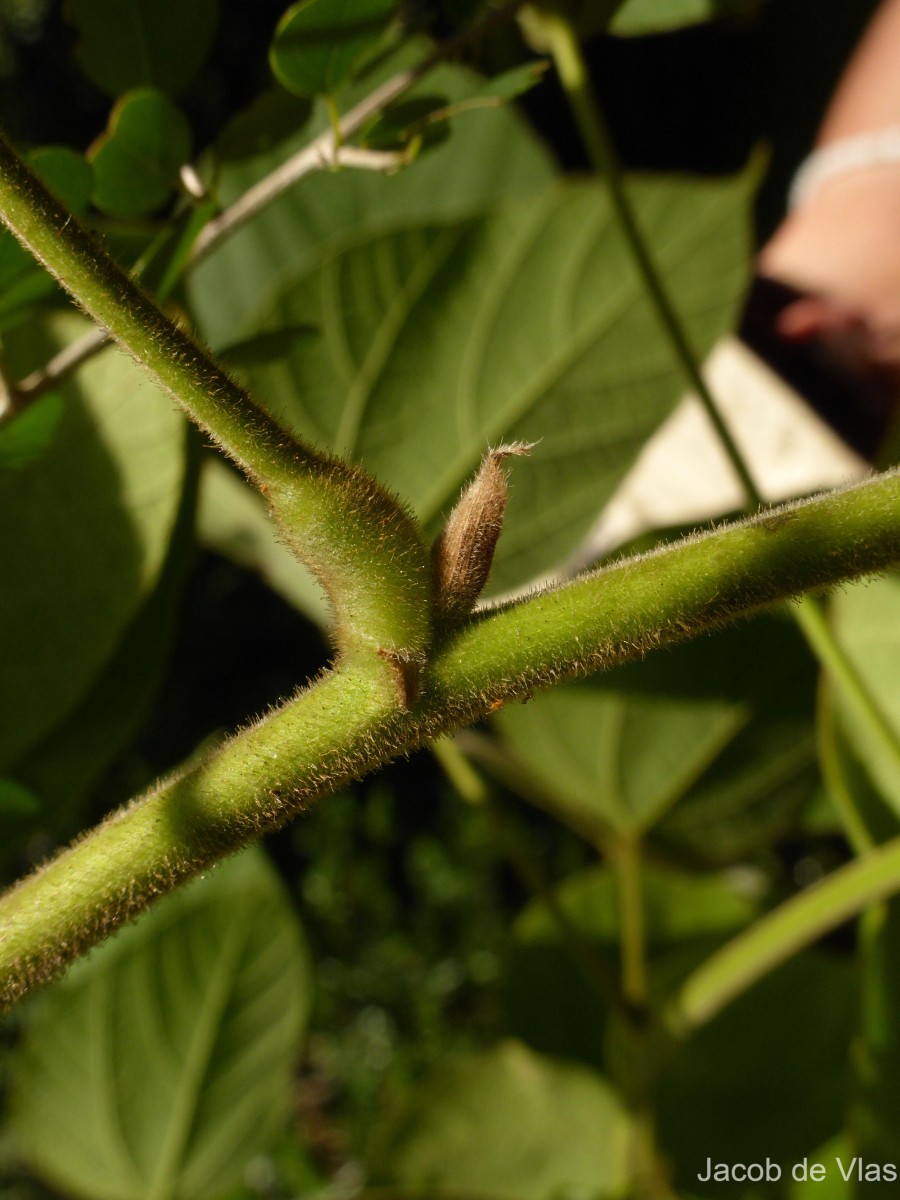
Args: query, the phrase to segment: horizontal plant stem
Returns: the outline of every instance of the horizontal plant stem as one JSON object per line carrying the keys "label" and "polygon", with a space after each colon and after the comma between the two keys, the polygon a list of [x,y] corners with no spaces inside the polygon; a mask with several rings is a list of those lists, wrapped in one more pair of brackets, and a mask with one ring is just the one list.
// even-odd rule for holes
{"label": "horizontal plant stem", "polygon": [[526,698],[534,689],[638,657],[656,647],[673,644],[812,587],[883,569],[900,559],[900,473],[895,471],[842,491],[792,505],[603,569],[559,588],[484,614],[437,649],[426,671],[420,696],[407,708],[399,708],[390,696],[392,664],[348,661],[279,710],[229,741],[212,759],[126,808],[0,899],[0,1003],[7,1006],[182,881],[288,819],[314,799],[447,731],[478,719],[503,699]]}
{"label": "horizontal plant stem", "polygon": [[272,513],[293,551],[315,574],[334,604],[338,648],[358,652],[366,648],[393,653],[403,661],[420,661],[430,638],[430,562],[419,531],[406,507],[357,467],[316,451],[291,436],[181,328],[172,322],[47,190],[9,146],[0,137],[0,218],[75,299],[181,406],[236,461],[267,496]]}
{"label": "horizontal plant stem", "polygon": [[842,923],[856,916],[866,908],[900,891],[900,838],[895,838],[881,847],[860,856],[785,903],[727,944],[690,975],[664,1012],[665,1025],[676,1037],[684,1037],[713,1018],[733,999],[793,955]]}

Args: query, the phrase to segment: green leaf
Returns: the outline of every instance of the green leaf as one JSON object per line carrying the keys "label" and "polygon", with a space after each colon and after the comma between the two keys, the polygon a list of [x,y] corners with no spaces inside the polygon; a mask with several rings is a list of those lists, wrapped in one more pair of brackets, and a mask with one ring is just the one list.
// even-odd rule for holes
{"label": "green leaf", "polygon": [[42,801],[38,811],[25,814],[13,823],[4,820],[0,862],[16,852],[24,840],[43,830],[58,840],[76,805],[106,765],[111,762],[134,731],[160,681],[165,665],[186,567],[194,548],[193,532],[197,486],[197,463],[193,461],[186,475],[180,509],[168,552],[156,586],[126,629],[123,638],[76,710],[11,768],[11,774]]}
{"label": "green leaf", "polygon": [[198,537],[203,544],[244,567],[257,571],[269,586],[317,625],[326,629],[331,623],[331,610],[316,580],[287,548],[267,513],[265,504],[259,492],[220,459],[211,457],[204,465],[197,525]]}
{"label": "green leaf", "polygon": [[[295,278],[310,269],[318,257],[327,255],[347,233],[373,233],[408,223],[452,217],[479,211],[502,197],[530,192],[554,179],[555,170],[545,146],[511,107],[483,111],[467,125],[466,138],[449,139],[409,170],[389,176],[369,171],[320,172],[306,178],[221,244],[192,271],[187,285],[193,309],[205,338],[215,347],[227,346],[252,335],[258,295],[272,287],[272,264],[277,262],[279,273]],[[325,106],[319,103],[311,127],[266,155],[222,164],[216,187],[223,204],[231,204],[328,124]],[[460,67],[446,65],[433,70],[417,92],[438,93],[454,103],[476,94],[485,82]],[[365,88],[341,92],[340,103],[345,108],[392,73],[419,61],[431,48],[429,43],[413,42],[380,72],[367,79]],[[243,281],[240,288],[234,287],[234,278]]]}
{"label": "green leaf", "polygon": [[396,7],[395,0],[300,0],[285,12],[278,24],[269,54],[272,71],[282,84],[297,95],[309,97],[333,93],[349,74],[369,46],[380,38]]}
{"label": "green leaf", "polygon": [[[492,579],[494,590],[520,584],[552,566],[573,549],[681,391],[680,376],[615,222],[604,186],[570,182],[481,218],[456,223],[408,226],[388,235],[349,237],[345,248],[299,279],[279,279],[260,300],[255,329],[274,332],[285,326],[312,325],[322,330],[321,339],[299,341],[283,361],[247,373],[252,387],[297,433],[361,462],[409,501],[432,537],[491,444],[516,440],[540,443],[530,460],[518,464]],[[636,180],[632,196],[670,293],[678,297],[692,342],[702,354],[730,323],[744,280],[747,179],[714,182]]]}
{"label": "green leaf", "polygon": [[[505,1007],[512,1032],[540,1052],[565,1056],[602,1068],[608,1051],[606,1022],[609,1015],[607,997],[597,995],[596,986],[545,902],[535,900],[522,911],[514,927],[515,948],[505,986]],[[640,872],[651,993],[662,996],[723,941],[749,924],[757,906],[724,875],[694,875],[672,869],[647,866]],[[555,899],[562,913],[592,953],[596,954],[610,980],[619,977],[620,906],[619,885],[615,871],[607,866],[591,868],[569,875],[556,890]]]}
{"label": "green leaf", "polygon": [[18,819],[32,819],[41,811],[41,803],[39,797],[15,780],[0,777],[0,819],[5,825],[9,818]]}
{"label": "green leaf", "polygon": [[[21,310],[54,295],[58,289],[55,281],[5,227],[0,232],[0,328],[11,319],[15,323],[21,316]],[[83,213],[88,205],[93,179],[91,167],[81,155],[67,147],[49,146],[34,150],[28,156],[28,161],[37,174],[56,196],[76,215]]]}
{"label": "green leaf", "polygon": [[259,95],[250,105],[235,116],[226,124],[215,143],[215,155],[220,162],[245,160],[270,153],[287,139],[298,134],[305,126],[312,113],[312,106],[308,100],[296,97],[278,87],[272,87]]}
{"label": "green leaf", "polygon": [[135,87],[152,86],[172,95],[179,95],[193,81],[205,60],[214,35],[218,17],[218,0],[89,0],[67,0],[67,16],[79,32],[76,54],[81,67],[94,84],[110,95],[117,96]]}
{"label": "green leaf", "polygon": [[[896,735],[900,738],[900,576],[894,574],[848,586],[833,596],[831,613],[835,636],[851,660],[862,680]],[[900,781],[894,760],[855,709],[843,699],[840,687],[835,687],[835,696],[839,704],[843,725],[857,754],[879,790],[896,811],[900,810]]]}
{"label": "green leaf", "polygon": [[40,456],[51,443],[56,435],[57,428],[64,415],[64,402],[60,393],[49,393],[37,398],[12,420],[8,420],[0,426],[0,473],[26,466]]}
{"label": "green leaf", "polygon": [[[785,621],[768,619],[683,646],[649,660],[601,675],[585,683],[554,689],[524,706],[508,706],[495,718],[509,747],[551,809],[578,829],[609,828],[630,836],[648,831],[675,805],[696,789],[715,762],[749,725],[756,711],[765,715],[784,688],[784,676],[808,665],[805,647]],[[777,668],[764,677],[759,664],[774,661]],[[808,669],[801,678],[811,681]]]}
{"label": "green leaf", "polygon": [[415,1093],[408,1119],[394,1133],[384,1157],[385,1182],[439,1197],[445,1193],[490,1196],[500,1200],[549,1200],[570,1190],[596,1197],[618,1194],[627,1182],[628,1120],[614,1092],[600,1076],[584,1068],[543,1059],[516,1042],[504,1042],[493,1050],[440,1067]]}
{"label": "green leaf", "polygon": [[106,132],[93,144],[88,153],[94,174],[93,201],[98,208],[111,215],[126,217],[145,215],[159,209],[171,195],[177,183],[179,170],[191,157],[191,134],[187,121],[167,97],[160,92],[142,87],[122,97],[113,107]]}
{"label": "green leaf", "polygon": [[220,1196],[239,1181],[248,1159],[264,1150],[288,1112],[293,1068],[310,1006],[310,968],[299,925],[277,875],[259,850],[251,850],[211,871],[203,879],[163,900],[154,910],[81,961],[35,1005],[14,1069],[12,1128],[23,1155],[35,1173],[66,1194],[91,1200],[198,1200]]}
{"label": "green leaf", "polygon": [[[119,643],[126,628],[158,579],[178,512],[185,470],[184,421],[167,397],[148,384],[143,373],[122,354],[110,349],[93,358],[59,388],[65,406],[41,452],[26,464],[0,472],[0,572],[4,580],[0,598],[0,771],[15,762],[73,711]],[[54,317],[45,327],[24,326],[6,338],[11,367],[21,377],[87,328],[82,319],[66,315]]]}
{"label": "green leaf", "polygon": [[848,1053],[853,1032],[857,1001],[857,978],[851,960],[811,950],[795,957],[727,1007],[713,1022],[698,1031],[667,1060],[656,1095],[657,1128],[661,1152],[675,1170],[674,1183],[699,1196],[722,1197],[722,1183],[698,1181],[697,1174],[704,1171],[707,1157],[726,1162],[764,1162],[767,1156],[783,1166],[810,1157],[842,1126]]}
{"label": "green leaf", "polygon": [[625,36],[641,36],[665,32],[750,10],[758,6],[759,0],[626,0],[617,10],[612,20],[609,31],[614,34]]}

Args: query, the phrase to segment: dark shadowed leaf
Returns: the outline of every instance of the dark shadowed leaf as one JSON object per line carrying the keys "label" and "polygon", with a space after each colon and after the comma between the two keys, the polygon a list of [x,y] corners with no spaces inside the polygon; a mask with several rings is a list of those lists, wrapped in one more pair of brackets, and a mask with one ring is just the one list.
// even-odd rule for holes
{"label": "dark shadowed leaf", "polygon": [[[43,444],[27,463],[0,472],[0,573],[5,581],[0,591],[0,770],[17,761],[75,709],[121,640],[127,626],[156,584],[179,510],[186,461],[183,417],[127,357],[110,348],[77,371],[59,389],[64,401],[60,414],[42,434]],[[85,332],[85,322],[70,315],[57,317],[43,329],[33,323],[6,338],[11,368],[20,376],[40,365],[63,344]],[[54,405],[48,396],[40,404],[46,409]]]}
{"label": "dark shadowed leaf", "polygon": [[68,0],[67,15],[78,31],[76,54],[82,68],[95,85],[114,97],[139,86],[153,86],[175,96],[182,92],[198,73],[207,55],[216,27],[218,16],[218,0]]}
{"label": "dark shadowed leaf", "polygon": [[396,6],[395,0],[300,0],[289,8],[279,22],[270,50],[270,63],[274,74],[283,85],[295,94],[308,97],[334,93],[370,45],[379,39]]}

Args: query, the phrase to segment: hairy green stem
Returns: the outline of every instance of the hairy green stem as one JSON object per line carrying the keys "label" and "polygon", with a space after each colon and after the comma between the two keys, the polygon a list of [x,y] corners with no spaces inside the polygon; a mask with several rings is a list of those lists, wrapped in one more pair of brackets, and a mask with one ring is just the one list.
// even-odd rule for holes
{"label": "hairy green stem", "polygon": [[503,699],[526,698],[534,689],[639,657],[651,649],[675,643],[813,587],[881,570],[900,560],[900,473],[894,471],[852,488],[777,509],[759,517],[622,562],[472,620],[444,643],[426,668],[421,694],[404,709],[391,696],[393,664],[376,656],[363,662],[350,657],[287,705],[230,740],[213,758],[129,805],[0,899],[0,1004],[6,1006],[183,881],[259,835],[282,824],[316,798],[447,731],[478,719]]}
{"label": "hairy green stem", "polygon": [[684,1037],[713,1018],[728,1003],[793,955],[842,923],[856,916],[866,908],[900,891],[900,838],[895,838],[880,848],[863,855],[835,871],[757,922],[752,928],[736,937],[691,974],[668,1005],[664,1014],[665,1025],[676,1037]]}
{"label": "hairy green stem", "polygon": [[558,13],[532,14],[541,36],[545,39],[590,160],[606,182],[615,216],[674,357],[687,384],[701,402],[746,496],[748,507],[759,507],[763,502],[752,476],[702,374],[681,322],[667,293],[637,222],[626,189],[618,159],[604,116],[593,95],[586,66],[573,25]]}
{"label": "hairy green stem", "polygon": [[402,672],[423,659],[430,635],[430,564],[415,521],[399,500],[354,466],[317,452],[295,439],[275,421],[184,331],[167,318],[150,298],[50,194],[4,140],[0,138],[0,218],[87,311],[124,348],[247,473],[268,498],[274,516],[294,552],[317,575],[335,607],[337,645],[343,652],[379,651],[394,657],[397,665],[397,691],[403,703],[411,689]]}

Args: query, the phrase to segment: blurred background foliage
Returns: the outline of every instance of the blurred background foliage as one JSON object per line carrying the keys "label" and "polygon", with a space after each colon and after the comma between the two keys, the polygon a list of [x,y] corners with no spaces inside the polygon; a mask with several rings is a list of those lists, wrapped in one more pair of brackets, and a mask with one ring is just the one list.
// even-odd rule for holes
{"label": "blurred background foliage", "polygon": [[[859,1037],[860,961],[849,925],[775,972],[652,1071],[658,1153],[648,1177],[634,1167],[635,1128],[645,1118],[639,1029],[618,990],[624,919],[617,862],[636,856],[646,959],[641,1002],[654,1003],[729,936],[851,855],[818,761],[824,736],[881,838],[897,830],[883,770],[869,771],[853,723],[831,724],[814,663],[791,623],[775,615],[534,701],[341,793],[128,929],[3,1025],[3,1084],[11,1116],[0,1141],[0,1195],[143,1197],[401,1194],[542,1198],[716,1194],[695,1180],[708,1155],[726,1160],[841,1153],[848,1108],[871,1146],[890,1152],[893,967],[874,917],[865,981],[871,1037]],[[28,635],[8,648],[0,681],[14,701],[0,730],[2,865],[7,882],[118,804],[284,697],[328,662],[321,601],[266,532],[259,502],[120,361],[103,356],[0,428],[4,523],[3,555],[17,574],[3,625],[28,612]],[[404,4],[401,32],[423,40],[381,63],[392,4],[330,5],[363,33],[314,66],[316,8],[281,1],[4,0],[0,7],[0,120],[22,148],[51,147],[34,164],[130,264],[176,230],[149,277],[177,258],[185,209],[175,192],[185,160],[225,205],[328,120],[305,96],[333,90],[343,110],[384,75],[482,12],[472,0]],[[381,295],[365,271],[388,262],[402,284],[447,228],[462,229],[450,273],[428,295],[440,315],[474,307],[477,333],[447,344],[447,363],[474,357],[492,389],[490,353],[477,347],[478,305],[500,267],[478,268],[497,244],[506,263],[539,189],[587,165],[552,71],[505,108],[466,115],[398,177],[317,175],[226,244],[173,293],[205,335],[298,427],[337,441],[328,397],[348,385],[315,336],[337,270],[364,358],[378,338]],[[695,267],[664,266],[699,345],[733,322],[752,247],[738,235],[755,180],[741,173],[756,146],[767,146],[766,173],[753,201],[757,238],[779,219],[787,180],[806,149],[839,71],[873,3],[778,0],[717,5],[629,0],[602,34],[613,5],[583,4],[577,12],[597,93],[628,169],[708,177],[704,182],[636,184],[635,196],[648,227],[683,230]],[[624,339],[598,319],[597,364],[582,358],[557,387],[585,400],[585,428],[603,450],[605,466],[564,458],[598,490],[565,496],[547,529],[539,523],[558,482],[522,471],[498,582],[519,585],[567,552],[679,393],[674,375],[634,393],[644,415],[607,421],[589,406],[653,351],[640,310]],[[53,285],[8,238],[0,248],[5,369],[20,380],[78,333]],[[437,435],[399,468],[389,431],[400,412],[373,390],[355,449],[420,505],[433,523],[474,464],[462,456],[437,503],[424,494]],[[512,24],[462,49],[469,73],[443,66],[423,90],[455,104],[535,57]],[[896,585],[889,581],[843,600],[837,620],[877,634],[855,651],[884,695]],[[423,362],[438,351],[417,311],[398,370],[420,370],[408,422],[436,422],[447,374],[426,385]],[[576,313],[620,298],[606,277],[617,246],[605,224],[580,255],[597,266],[565,299]],[[535,291],[553,274],[578,209],[559,209],[564,234],[519,265]],[[491,301],[482,320],[522,329],[534,304],[526,285]],[[514,334],[502,331],[498,373],[513,379]],[[554,420],[552,387],[533,414],[537,432]],[[740,1194],[800,1197],[799,1186],[734,1190]],[[141,389],[142,426],[116,397]],[[870,1066],[852,1084],[851,1044]],[[64,510],[80,534],[51,533]],[[493,427],[479,409],[476,442]]]}

